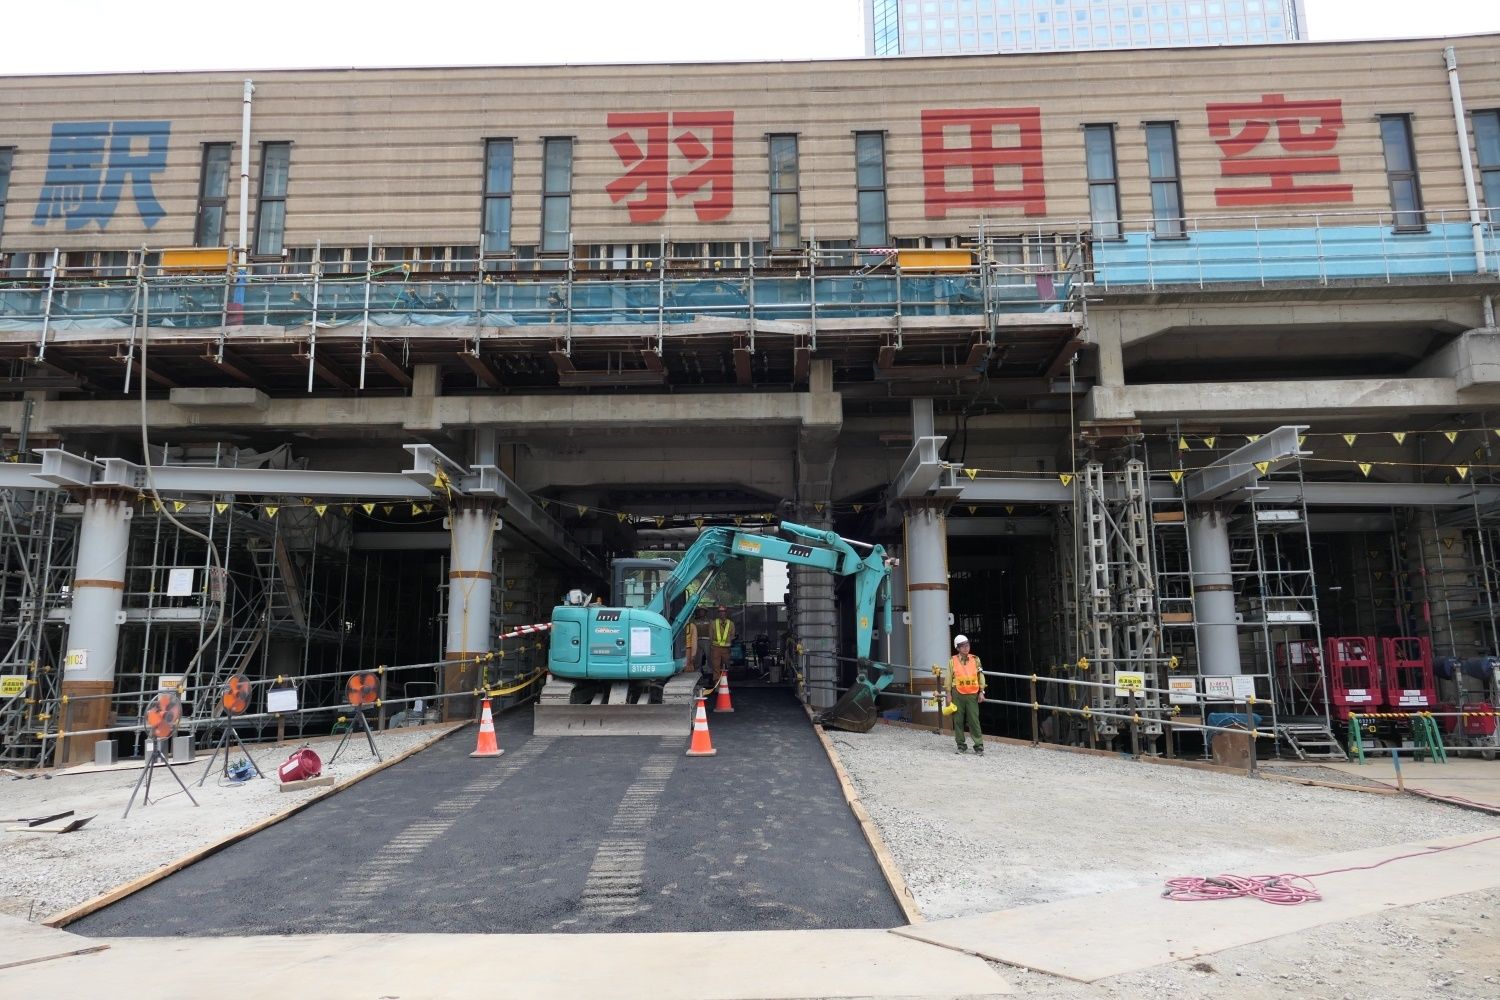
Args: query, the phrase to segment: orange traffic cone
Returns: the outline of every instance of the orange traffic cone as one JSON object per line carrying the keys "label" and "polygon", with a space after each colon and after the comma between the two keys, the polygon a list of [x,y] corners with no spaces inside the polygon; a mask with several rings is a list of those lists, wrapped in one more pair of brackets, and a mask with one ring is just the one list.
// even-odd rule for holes
{"label": "orange traffic cone", "polygon": [[491,710],[490,699],[486,697],[482,702],[482,715],[478,734],[476,750],[469,755],[478,758],[487,757],[498,757],[504,752],[498,745]]}
{"label": "orange traffic cone", "polygon": [[731,702],[729,685],[726,672],[720,675],[720,681],[717,688],[717,696],[714,711],[718,713],[732,713],[734,710]]}
{"label": "orange traffic cone", "polygon": [[686,756],[713,756],[717,751],[713,748],[708,727],[705,703],[706,697],[700,694],[696,700],[696,708],[691,743]]}

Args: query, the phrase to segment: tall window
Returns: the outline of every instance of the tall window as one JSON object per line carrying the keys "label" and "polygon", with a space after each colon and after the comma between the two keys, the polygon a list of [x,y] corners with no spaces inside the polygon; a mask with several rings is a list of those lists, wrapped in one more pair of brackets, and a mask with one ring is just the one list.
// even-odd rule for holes
{"label": "tall window", "polygon": [[899,0],[871,0],[871,25],[873,44],[873,54],[878,56],[897,55],[901,54],[899,27]]}
{"label": "tall window", "polygon": [[14,147],[0,147],[0,238],[3,238],[6,203],[14,152]]}
{"label": "tall window", "polygon": [[794,249],[801,246],[798,180],[798,148],[796,135],[770,135],[768,139],[770,179],[770,221],[772,250]]}
{"label": "tall window", "polygon": [[485,146],[482,234],[485,253],[508,252],[511,248],[511,219],[513,180],[514,142],[510,139],[486,139]]}
{"label": "tall window", "polygon": [[1396,229],[1422,229],[1425,224],[1419,180],[1412,141],[1410,116],[1405,114],[1379,116],[1379,122]]}
{"label": "tall window", "polygon": [[[1473,125],[1478,156],[1477,161],[1485,206],[1489,209],[1489,221],[1493,224],[1500,224],[1500,110],[1487,110],[1473,113]],[[4,206],[3,180],[0,180],[0,207]],[[3,177],[4,166],[0,159],[0,177]],[[5,151],[0,151],[1,158]]]}
{"label": "tall window", "polygon": [[888,244],[888,222],[885,168],[885,134],[881,132],[861,132],[855,134],[857,199],[858,247],[882,247]]}
{"label": "tall window", "polygon": [[275,256],[281,254],[284,244],[290,151],[291,144],[287,142],[262,143],[254,254],[261,256]]}
{"label": "tall window", "polygon": [[231,143],[207,143],[202,145],[202,159],[194,242],[197,247],[217,247],[223,245],[231,151]]}
{"label": "tall window", "polygon": [[1087,176],[1089,188],[1090,215],[1095,236],[1101,239],[1117,239],[1121,237],[1121,220],[1114,132],[1113,124],[1084,125]]}
{"label": "tall window", "polygon": [[1186,236],[1174,122],[1152,122],[1145,124],[1153,216],[1153,232],[1156,238],[1178,238]]}
{"label": "tall window", "polygon": [[565,253],[569,250],[572,158],[572,139],[567,137],[544,138],[544,175],[541,253]]}

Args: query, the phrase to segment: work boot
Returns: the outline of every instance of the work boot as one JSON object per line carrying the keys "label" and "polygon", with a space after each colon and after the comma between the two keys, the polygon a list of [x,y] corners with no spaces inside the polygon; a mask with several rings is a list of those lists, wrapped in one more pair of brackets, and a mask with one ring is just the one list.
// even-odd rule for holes
{"label": "work boot", "polygon": [[976,754],[981,755],[984,753],[984,747],[981,745],[976,745],[974,749]]}
{"label": "work boot", "polygon": [[957,745],[955,752],[957,754],[963,754],[967,752],[967,746],[963,745]]}

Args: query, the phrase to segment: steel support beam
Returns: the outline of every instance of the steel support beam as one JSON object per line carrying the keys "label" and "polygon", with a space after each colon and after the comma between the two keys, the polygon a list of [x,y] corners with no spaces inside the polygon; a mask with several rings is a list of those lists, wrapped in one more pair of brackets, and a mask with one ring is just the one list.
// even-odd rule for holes
{"label": "steel support beam", "polygon": [[1191,503],[1203,503],[1221,500],[1243,500],[1243,491],[1252,486],[1263,476],[1301,455],[1312,453],[1299,450],[1298,439],[1307,429],[1307,425],[1289,425],[1279,427],[1184,478],[1183,485],[1185,499]]}
{"label": "steel support beam", "polygon": [[42,463],[16,463],[0,462],[0,489],[52,489],[56,484],[36,478],[43,470]]}

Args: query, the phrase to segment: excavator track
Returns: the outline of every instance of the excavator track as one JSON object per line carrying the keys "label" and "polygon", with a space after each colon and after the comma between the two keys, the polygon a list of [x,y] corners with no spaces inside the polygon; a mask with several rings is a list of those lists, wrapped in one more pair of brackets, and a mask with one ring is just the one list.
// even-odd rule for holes
{"label": "excavator track", "polygon": [[550,677],[542,692],[534,713],[533,734],[539,736],[680,736],[686,741],[691,731],[698,674],[685,672],[674,676],[662,686],[660,703],[649,703],[644,696],[635,704],[628,703],[630,682],[620,682],[582,690],[593,697],[582,703],[575,700],[576,681]]}

